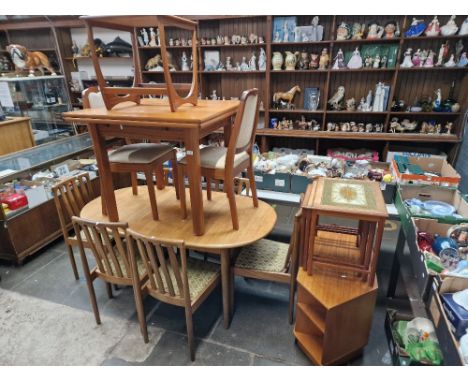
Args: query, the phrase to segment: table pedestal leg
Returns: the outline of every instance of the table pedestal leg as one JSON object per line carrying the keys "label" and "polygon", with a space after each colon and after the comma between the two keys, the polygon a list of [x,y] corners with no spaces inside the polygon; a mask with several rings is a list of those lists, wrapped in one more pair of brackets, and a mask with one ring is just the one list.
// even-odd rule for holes
{"label": "table pedestal leg", "polygon": [[223,314],[224,328],[228,329],[230,325],[231,301],[231,293],[230,286],[231,288],[230,259],[230,252],[227,248],[220,251],[221,271],[222,292],[223,300]]}

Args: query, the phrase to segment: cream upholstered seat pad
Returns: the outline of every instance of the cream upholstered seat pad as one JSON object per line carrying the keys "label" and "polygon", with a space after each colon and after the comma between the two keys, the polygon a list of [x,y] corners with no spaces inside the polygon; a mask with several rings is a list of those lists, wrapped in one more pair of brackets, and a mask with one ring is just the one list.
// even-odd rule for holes
{"label": "cream upholstered seat pad", "polygon": [[168,144],[150,143],[138,143],[134,144],[129,144],[121,147],[109,154],[109,161],[115,163],[128,163],[139,164],[137,163],[146,164],[151,163],[159,157],[173,150],[173,147]]}
{"label": "cream upholstered seat pad", "polygon": [[253,244],[245,247],[244,247],[236,260],[235,267],[240,268],[258,270],[268,272],[282,272],[285,266],[289,245],[284,243],[265,239],[263,239]]}
{"label": "cream upholstered seat pad", "polygon": [[[210,263],[194,259],[187,257],[187,274],[190,292],[190,299],[194,300],[203,293],[206,289],[215,279],[220,277],[220,272],[219,267],[215,264]],[[172,267],[169,264],[168,268],[175,294],[178,297],[180,292],[177,283]],[[166,293],[169,294],[165,277],[163,275],[162,269],[160,269],[160,273]],[[181,264],[179,264],[180,270],[181,268]]]}
{"label": "cream upholstered seat pad", "polygon": [[[201,167],[206,168],[220,169],[224,169],[225,165],[227,152],[227,148],[223,147],[208,146],[201,149],[200,154]],[[242,152],[234,155],[234,166],[235,167],[244,161],[249,159],[247,152]],[[181,161],[182,164],[186,165],[186,158],[184,157]]]}

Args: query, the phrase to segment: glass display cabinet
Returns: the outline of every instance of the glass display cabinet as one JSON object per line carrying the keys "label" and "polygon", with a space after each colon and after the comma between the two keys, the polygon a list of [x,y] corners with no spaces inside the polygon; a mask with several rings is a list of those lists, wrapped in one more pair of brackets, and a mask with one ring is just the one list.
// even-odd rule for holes
{"label": "glass display cabinet", "polygon": [[13,116],[23,116],[31,118],[33,131],[36,144],[40,144],[76,134],[76,127],[72,124],[63,121],[62,113],[68,111],[72,110],[72,108],[66,87],[66,80],[61,74],[56,76],[18,77],[0,77],[0,102],[6,115]]}

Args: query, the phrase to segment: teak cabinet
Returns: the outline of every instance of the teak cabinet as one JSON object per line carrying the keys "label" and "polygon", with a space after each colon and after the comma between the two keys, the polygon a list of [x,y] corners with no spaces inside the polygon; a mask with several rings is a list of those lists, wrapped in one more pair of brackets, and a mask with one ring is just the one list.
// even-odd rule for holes
{"label": "teak cabinet", "polygon": [[30,118],[26,117],[11,117],[13,118],[8,118],[4,121],[0,122],[0,156],[25,149],[35,146],[35,142],[31,126]]}

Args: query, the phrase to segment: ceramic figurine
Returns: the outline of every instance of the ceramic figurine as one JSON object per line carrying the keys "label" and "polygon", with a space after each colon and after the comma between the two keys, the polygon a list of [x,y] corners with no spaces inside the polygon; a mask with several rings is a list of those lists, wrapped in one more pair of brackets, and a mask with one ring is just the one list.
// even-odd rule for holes
{"label": "ceramic figurine", "polygon": [[241,40],[241,36],[239,35],[232,35],[231,40],[232,44],[235,45],[240,44]]}
{"label": "ceramic figurine", "polygon": [[200,41],[201,46],[202,45],[206,45],[207,41],[206,38],[202,37]]}
{"label": "ceramic figurine", "polygon": [[216,42],[216,38],[212,37],[214,38],[211,38],[211,45],[216,45],[217,41]]}
{"label": "ceramic figurine", "polygon": [[357,124],[353,121],[351,122],[350,123],[350,130],[353,132],[358,132],[358,128]]}
{"label": "ceramic figurine", "polygon": [[256,72],[257,68],[256,62],[257,58],[254,52],[253,52],[249,62],[249,69]]}
{"label": "ceramic figurine", "polygon": [[444,43],[446,44],[442,44],[440,49],[439,50],[438,59],[436,65],[437,66],[442,66],[444,58],[446,58],[449,49],[448,44],[449,43]]}
{"label": "ceramic figurine", "polygon": [[259,44],[263,44],[265,42],[263,36],[259,36],[258,41]]}
{"label": "ceramic figurine", "polygon": [[426,25],[423,20],[419,20],[415,18],[413,18],[411,24],[409,28],[405,33],[405,37],[417,37],[421,35],[425,30],[426,29]]}
{"label": "ceramic figurine", "polygon": [[328,122],[326,126],[327,130],[328,131],[332,131],[334,128],[334,123],[330,122]]}
{"label": "ceramic figurine", "polygon": [[467,16],[461,26],[458,34],[462,36],[467,35],[468,33],[468,18]]}
{"label": "ceramic figurine", "polygon": [[73,43],[71,49],[72,49],[73,57],[75,57],[79,56],[79,50],[80,52],[78,45],[77,47],[76,41],[73,40]]}
{"label": "ceramic figurine", "polygon": [[380,66],[380,64],[381,60],[379,55],[376,55],[375,59],[374,57],[373,66],[371,67],[375,68],[379,68]]}
{"label": "ceramic figurine", "polygon": [[152,47],[156,47],[156,34],[153,27],[151,27],[149,28],[150,34],[150,40],[148,45]]}
{"label": "ceramic figurine", "polygon": [[356,102],[354,98],[349,98],[351,99],[346,100],[345,104],[346,106],[346,110],[349,111],[355,111],[356,109]]}
{"label": "ceramic figurine", "polygon": [[413,66],[419,67],[420,65],[421,60],[420,58],[421,50],[418,48],[416,52],[413,54],[412,61]]}
{"label": "ceramic figurine", "polygon": [[384,85],[383,83],[379,82],[376,86],[375,94],[373,103],[372,107],[372,111],[375,112],[381,112],[383,111],[384,97],[385,96]]}
{"label": "ceramic figurine", "polygon": [[225,67],[222,62],[219,62],[217,67],[216,70],[217,71],[224,71],[226,70]]}
{"label": "ceramic figurine", "polygon": [[49,59],[44,53],[37,51],[30,51],[25,47],[21,45],[15,44],[10,45],[6,46],[6,50],[9,54],[12,61],[15,67],[15,71],[17,76],[23,70],[28,70],[29,72],[28,77],[34,77],[36,69],[40,71],[42,76],[46,75],[44,69],[50,72],[51,75],[55,76],[57,75],[55,71],[52,67],[50,63]]}
{"label": "ceramic figurine", "polygon": [[461,55],[457,64],[458,67],[464,67],[468,65],[468,63],[467,52],[463,52]]}
{"label": "ceramic figurine", "polygon": [[352,56],[348,62],[347,67],[350,69],[358,69],[362,68],[363,64],[363,61],[358,47],[356,47],[352,55]]}
{"label": "ceramic figurine", "polygon": [[444,67],[455,67],[456,65],[455,61],[454,60],[454,54],[451,54],[450,58],[449,59],[444,65]]}
{"label": "ceramic figurine", "polygon": [[175,39],[171,38],[169,40],[169,46],[174,46],[174,40]]}
{"label": "ceramic figurine", "polygon": [[258,70],[263,71],[267,70],[266,69],[266,54],[265,50],[261,46],[258,62]]}
{"label": "ceramic figurine", "polygon": [[387,63],[388,61],[387,56],[384,55],[381,60],[380,65],[381,68],[385,68],[387,67]]}
{"label": "ceramic figurine", "polygon": [[230,40],[228,36],[226,35],[225,34],[223,41],[224,41],[224,45],[230,45]]}
{"label": "ceramic figurine", "polygon": [[281,70],[284,61],[281,52],[275,52],[273,53],[272,62],[273,70]]}
{"label": "ceramic figurine", "polygon": [[359,123],[357,124],[358,132],[363,132],[365,131],[365,127],[364,123]]}
{"label": "ceramic figurine", "polygon": [[451,130],[453,129],[453,122],[447,122],[445,126],[444,125],[445,130],[445,134],[451,134]]}
{"label": "ceramic figurine", "polygon": [[345,94],[345,87],[343,86],[339,86],[337,90],[333,96],[328,100],[328,104],[332,110],[341,110]]}
{"label": "ceramic figurine", "polygon": [[433,67],[434,65],[434,61],[435,51],[434,53],[431,49],[428,54],[428,56],[424,63],[424,67]]}
{"label": "ceramic figurine", "polygon": [[413,49],[409,48],[405,51],[404,55],[404,59],[400,67],[409,68],[413,67],[413,63],[411,57],[412,50]]}
{"label": "ceramic figurine", "polygon": [[390,38],[396,38],[395,33],[397,29],[397,23],[394,21],[390,21],[386,23],[384,29],[384,33],[383,38],[389,39]]}
{"label": "ceramic figurine", "polygon": [[404,119],[401,123],[401,125],[405,131],[413,131],[415,130],[417,126],[417,122],[416,121],[412,121],[412,122],[408,119]]}
{"label": "ceramic figurine", "polygon": [[344,60],[344,55],[342,49],[339,49],[337,54],[335,58],[334,57],[334,62],[332,68],[333,69],[341,69],[345,67]]}
{"label": "ceramic figurine", "polygon": [[439,35],[441,30],[439,21],[438,20],[437,16],[434,16],[433,20],[429,23],[425,31],[425,35],[428,36],[432,37],[437,36]]}
{"label": "ceramic figurine", "polygon": [[183,53],[182,51],[181,64],[181,70],[184,71],[189,71],[190,69],[188,64],[188,60],[185,50]]}
{"label": "ceramic figurine", "polygon": [[376,23],[374,22],[370,24],[369,24],[368,28],[367,39],[380,39],[382,36],[384,32],[384,28]]}
{"label": "ceramic figurine", "polygon": [[242,57],[242,61],[240,65],[240,70],[243,71],[247,71],[249,70],[249,66],[247,62],[246,61],[246,57]]}
{"label": "ceramic figurine", "polygon": [[144,46],[147,46],[149,42],[148,32],[147,32],[145,28],[142,28],[140,32],[141,33],[144,44]]}
{"label": "ceramic figurine", "polygon": [[289,51],[286,51],[285,64],[285,69],[290,71],[291,70],[295,70],[297,61],[297,55]]}
{"label": "ceramic figurine", "polygon": [[319,65],[319,55],[317,54],[312,53],[310,56],[310,60],[309,67],[311,69],[318,69]]}
{"label": "ceramic figurine", "polygon": [[308,53],[304,51],[300,53],[298,64],[298,69],[303,70],[305,70],[309,68],[309,60]]}
{"label": "ceramic figurine", "polygon": [[223,41],[223,37],[220,35],[219,34],[216,38],[216,44],[218,45],[222,45],[224,40]]}
{"label": "ceramic figurine", "polygon": [[464,50],[464,47],[462,39],[458,40],[455,46],[455,56],[457,59],[457,63],[461,55]]}
{"label": "ceramic figurine", "polygon": [[187,45],[190,47],[192,47],[192,40],[190,37],[187,41]]}
{"label": "ceramic figurine", "polygon": [[277,30],[274,35],[273,43],[274,42],[281,42],[281,39],[280,34]]}
{"label": "ceramic figurine", "polygon": [[370,133],[368,132],[372,132],[373,128],[373,125],[371,123],[367,123],[365,126],[365,132]]}
{"label": "ceramic figurine", "polygon": [[181,46],[185,46],[183,47],[187,46],[187,40],[185,38],[181,38]]}
{"label": "ceramic figurine", "polygon": [[238,62],[236,62],[236,65],[234,70],[237,71],[241,71],[240,63]]}
{"label": "ceramic figurine", "polygon": [[375,124],[374,127],[375,132],[377,132],[378,133],[383,131],[383,124],[379,123],[381,124]]}
{"label": "ceramic figurine", "polygon": [[434,100],[432,104],[433,108],[433,111],[439,111],[441,106],[442,100],[441,90],[440,88],[436,90],[435,95],[436,93],[436,97]]}
{"label": "ceramic figurine", "polygon": [[329,63],[330,59],[327,48],[323,48],[320,58],[319,63],[319,68],[320,70],[324,70],[328,68]]}
{"label": "ceramic figurine", "polygon": [[240,44],[243,45],[247,45],[248,41],[246,36],[241,36],[241,40]]}
{"label": "ceramic figurine", "polygon": [[216,100],[218,99],[217,92],[216,90],[213,90],[211,95],[210,98],[212,100]]}
{"label": "ceramic figurine", "polygon": [[145,65],[145,69],[148,71],[163,71],[163,67],[161,55],[159,54],[158,53],[155,57],[151,58],[147,61]]}
{"label": "ceramic figurine", "polygon": [[258,41],[258,36],[256,34],[252,33],[250,33],[249,38],[248,38],[250,43],[252,44],[256,44]]}
{"label": "ceramic figurine", "polygon": [[312,41],[322,41],[323,39],[323,35],[324,27],[321,25],[319,25],[319,17],[315,15],[312,19],[311,23],[312,29],[310,36]]}
{"label": "ceramic figurine", "polygon": [[370,56],[366,56],[364,63],[364,66],[367,67],[371,67],[372,65],[373,60]]}
{"label": "ceramic figurine", "polygon": [[337,29],[337,35],[336,40],[348,40],[351,36],[351,31],[350,27],[347,23],[343,22],[341,22]]}
{"label": "ceramic figurine", "polygon": [[287,21],[285,21],[283,27],[283,40],[284,42],[288,42],[289,40],[289,26]]}
{"label": "ceramic figurine", "polygon": [[455,22],[455,20],[456,16],[452,15],[445,25],[443,25],[440,29],[442,35],[444,36],[448,36],[455,35],[459,28],[458,27]]}
{"label": "ceramic figurine", "polygon": [[352,27],[351,38],[353,40],[361,40],[363,37],[365,29],[365,24],[358,23],[354,23]]}
{"label": "ceramic figurine", "polygon": [[429,52],[425,49],[421,51],[420,54],[419,59],[420,57],[419,67],[423,67],[426,60],[428,56]]}
{"label": "ceramic figurine", "polygon": [[302,130],[306,130],[306,128],[308,124],[304,115],[301,115],[300,120],[301,121],[297,121],[297,123],[298,129]]}
{"label": "ceramic figurine", "polygon": [[275,105],[278,109],[278,105],[279,107],[281,101],[284,101],[286,104],[286,108],[291,109],[295,108],[294,107],[293,101],[296,94],[301,92],[301,88],[297,85],[296,85],[286,92],[278,92],[274,93],[273,98],[273,105]]}

